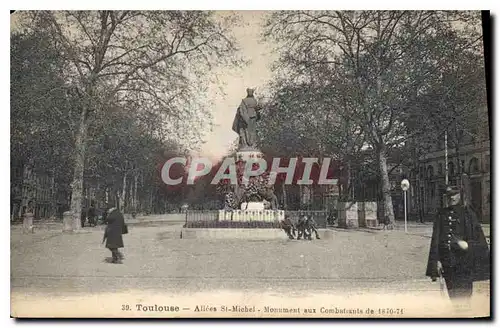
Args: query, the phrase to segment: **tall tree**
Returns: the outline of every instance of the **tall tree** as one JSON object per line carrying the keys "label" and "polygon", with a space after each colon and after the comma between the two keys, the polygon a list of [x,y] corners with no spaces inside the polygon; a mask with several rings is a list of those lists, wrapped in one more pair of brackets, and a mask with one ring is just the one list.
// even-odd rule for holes
{"label": "tall tree", "polygon": [[[192,84],[214,65],[233,63],[237,62],[235,55],[236,49],[235,43],[229,34],[229,29],[234,22],[233,17],[214,17],[214,12],[184,11],[64,11],[62,12],[35,12],[28,15],[30,26],[34,29],[46,29],[51,36],[51,40],[59,49],[66,63],[64,72],[66,81],[74,87],[79,97],[78,113],[79,117],[75,135],[74,166],[72,185],[71,210],[76,221],[80,216],[81,208],[85,160],[89,138],[89,129],[97,113],[107,110],[115,104],[125,104],[134,108],[140,116],[153,112],[160,120],[157,124],[165,123],[166,128],[189,120],[193,115],[191,103],[193,91]],[[172,133],[173,129],[161,132]]]}
{"label": "tall tree", "polygon": [[[468,39],[465,43],[470,48],[476,47],[481,36],[471,27],[480,22],[478,13],[463,12],[409,11],[288,11],[272,13],[267,22],[264,36],[276,41],[281,55],[277,65],[281,74],[295,79],[302,78],[309,82],[315,80],[314,75],[325,76],[322,71],[332,72],[331,77],[324,79],[323,85],[332,84],[338,88],[337,99],[344,98],[344,106],[356,130],[363,133],[365,141],[374,149],[377,159],[381,178],[385,215],[393,222],[394,217],[387,159],[390,148],[402,146],[408,137],[407,117],[416,95],[427,90],[427,79],[441,69],[448,58],[445,52],[440,49],[441,43],[434,41],[448,38],[450,31],[461,30],[463,34],[454,33],[459,40]],[[341,82],[342,86],[331,82],[335,79]]]}
{"label": "tall tree", "polygon": [[[64,63],[52,45],[46,31],[40,30],[29,31],[18,31],[11,34],[11,121],[10,125],[11,133],[11,165],[19,169],[30,170],[47,175],[54,178],[51,215],[55,214],[55,205],[58,189],[63,188],[71,172],[68,168],[70,166],[75,114],[71,107],[73,100],[66,87],[62,73]],[[26,181],[12,182],[13,187],[17,183],[26,184]],[[24,197],[32,197],[35,195],[24,195]],[[23,199],[24,203],[29,199]]]}

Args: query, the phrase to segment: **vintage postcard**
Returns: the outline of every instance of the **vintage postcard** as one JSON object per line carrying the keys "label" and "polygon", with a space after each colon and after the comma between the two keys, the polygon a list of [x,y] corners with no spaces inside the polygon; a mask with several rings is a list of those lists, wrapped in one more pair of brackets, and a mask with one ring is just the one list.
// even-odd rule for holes
{"label": "vintage postcard", "polygon": [[488,11],[310,11],[162,11],[91,10],[85,11],[17,11],[11,14],[10,55],[11,196],[10,201],[11,317],[21,318],[490,318],[490,276],[491,168],[489,123],[491,58],[490,19]]}

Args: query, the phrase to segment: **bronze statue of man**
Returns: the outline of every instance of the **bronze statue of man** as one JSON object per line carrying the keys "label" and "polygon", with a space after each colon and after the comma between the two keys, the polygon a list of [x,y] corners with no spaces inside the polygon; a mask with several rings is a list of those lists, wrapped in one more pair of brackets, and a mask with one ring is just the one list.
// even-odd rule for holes
{"label": "bronze statue of man", "polygon": [[243,99],[239,107],[238,108],[233,122],[232,129],[239,134],[239,145],[240,149],[256,149],[257,138],[256,123],[260,118],[260,114],[259,112],[261,108],[254,96],[254,90],[249,88],[247,90],[247,97]]}

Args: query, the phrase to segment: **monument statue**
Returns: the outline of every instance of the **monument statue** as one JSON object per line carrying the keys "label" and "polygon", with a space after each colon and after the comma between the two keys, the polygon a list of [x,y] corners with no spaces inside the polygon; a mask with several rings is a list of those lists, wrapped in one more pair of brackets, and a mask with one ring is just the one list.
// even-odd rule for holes
{"label": "monument statue", "polygon": [[273,210],[278,210],[278,203],[276,195],[274,193],[274,185],[269,185],[269,180],[265,178],[266,174],[256,177],[251,178],[247,183],[243,183],[243,171],[248,160],[256,158],[263,158],[264,154],[257,148],[257,133],[256,124],[260,117],[261,106],[254,97],[254,89],[247,88],[247,97],[242,100],[236,112],[232,126],[232,130],[238,133],[239,137],[239,146],[236,155],[236,159],[238,183],[234,185],[229,186],[225,183],[220,182],[217,188],[218,192],[224,195],[224,210],[230,211],[237,210],[263,210],[267,208]]}
{"label": "monument statue", "polygon": [[233,122],[232,129],[239,134],[239,150],[245,150],[247,149],[252,150],[256,149],[257,138],[256,123],[260,118],[260,114],[259,112],[261,108],[254,96],[254,90],[250,88],[247,88],[247,97],[242,100],[238,108]]}

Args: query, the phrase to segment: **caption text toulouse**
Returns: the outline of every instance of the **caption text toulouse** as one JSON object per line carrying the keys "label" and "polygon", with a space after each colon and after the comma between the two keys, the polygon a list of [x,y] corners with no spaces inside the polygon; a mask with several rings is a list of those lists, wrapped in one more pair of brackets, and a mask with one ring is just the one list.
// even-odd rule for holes
{"label": "caption text toulouse", "polygon": [[182,310],[186,311],[203,312],[222,312],[245,313],[254,313],[261,312],[265,313],[302,314],[314,314],[318,313],[323,314],[356,315],[400,315],[404,314],[404,310],[401,308],[365,308],[367,309],[355,308],[323,307],[317,308],[283,307],[277,307],[265,306],[261,309],[254,306],[245,306],[235,305],[229,306],[223,305],[218,307],[207,305],[197,305],[193,308],[180,308],[179,306],[163,305],[153,305],[135,304],[135,308],[128,305],[122,305],[122,310],[127,311],[134,310],[144,312],[178,312]]}

